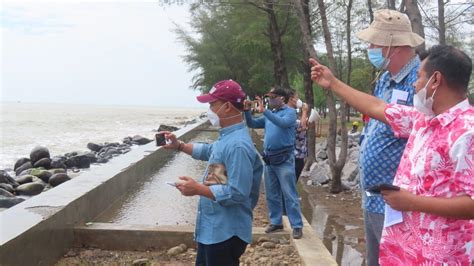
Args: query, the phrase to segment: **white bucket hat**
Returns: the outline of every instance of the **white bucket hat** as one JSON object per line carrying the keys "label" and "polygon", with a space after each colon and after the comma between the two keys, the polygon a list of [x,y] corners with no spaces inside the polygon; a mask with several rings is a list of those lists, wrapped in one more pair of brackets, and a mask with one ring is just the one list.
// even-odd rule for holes
{"label": "white bucket hat", "polygon": [[382,46],[405,46],[416,47],[422,44],[424,40],[422,37],[412,31],[411,24],[409,18],[404,14],[394,10],[384,9],[374,11],[374,20],[369,27],[356,33],[356,36],[360,39],[369,43]]}

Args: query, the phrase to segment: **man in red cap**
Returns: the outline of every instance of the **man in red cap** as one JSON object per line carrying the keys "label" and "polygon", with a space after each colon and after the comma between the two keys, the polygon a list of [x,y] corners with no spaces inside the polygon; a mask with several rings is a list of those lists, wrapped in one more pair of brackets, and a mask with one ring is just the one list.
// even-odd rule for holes
{"label": "man in red cap", "polygon": [[170,149],[174,149],[185,152],[196,159],[208,161],[208,166],[202,178],[199,182],[190,177],[183,176],[179,177],[180,181],[176,182],[176,187],[184,196],[200,196],[196,220],[195,239],[198,245],[196,265],[239,265],[239,258],[244,252],[248,243],[252,242],[252,231],[253,209],[257,204],[263,168],[260,158],[257,153],[247,128],[243,121],[242,111],[245,94],[238,83],[232,80],[224,80],[215,84],[208,94],[198,96],[197,100],[202,103],[209,103],[208,118],[213,125],[220,128],[220,136],[217,141],[211,144],[193,143],[186,144],[182,141],[178,141],[175,135],[169,132],[165,132],[165,138],[171,142],[163,147]]}

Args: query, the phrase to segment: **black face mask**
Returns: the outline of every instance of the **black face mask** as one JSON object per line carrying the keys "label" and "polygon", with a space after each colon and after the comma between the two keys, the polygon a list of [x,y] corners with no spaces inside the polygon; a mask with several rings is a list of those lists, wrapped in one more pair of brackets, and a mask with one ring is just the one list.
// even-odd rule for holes
{"label": "black face mask", "polygon": [[281,97],[277,97],[275,98],[269,98],[269,107],[272,109],[277,109],[281,107],[284,103],[282,98]]}

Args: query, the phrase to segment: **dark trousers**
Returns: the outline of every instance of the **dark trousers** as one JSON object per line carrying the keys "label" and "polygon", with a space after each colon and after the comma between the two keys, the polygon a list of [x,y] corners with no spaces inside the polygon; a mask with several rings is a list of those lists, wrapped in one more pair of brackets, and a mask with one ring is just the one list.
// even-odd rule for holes
{"label": "dark trousers", "polygon": [[227,265],[231,266],[233,265],[238,266],[240,257],[245,251],[247,243],[236,236],[229,239],[219,243],[207,245],[198,243],[197,255],[196,260],[196,266],[216,266]]}
{"label": "dark trousers", "polygon": [[297,184],[300,175],[304,167],[305,163],[304,159],[302,158],[300,159],[295,157],[295,168],[296,182]]}

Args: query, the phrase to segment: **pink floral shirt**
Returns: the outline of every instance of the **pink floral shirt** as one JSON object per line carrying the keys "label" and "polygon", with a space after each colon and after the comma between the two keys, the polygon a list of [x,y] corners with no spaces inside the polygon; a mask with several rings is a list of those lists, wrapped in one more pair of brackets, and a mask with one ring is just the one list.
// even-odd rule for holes
{"label": "pink floral shirt", "polygon": [[[443,113],[433,118],[429,119],[412,107],[403,105],[388,105],[385,110],[386,117],[396,136],[409,138],[393,183],[414,194],[429,197],[451,198],[456,196],[469,195],[474,201],[474,108],[465,100]],[[380,248],[379,263],[383,265],[470,265],[474,259],[474,220],[462,220],[425,213],[415,212],[403,212],[403,222],[384,228]]]}

